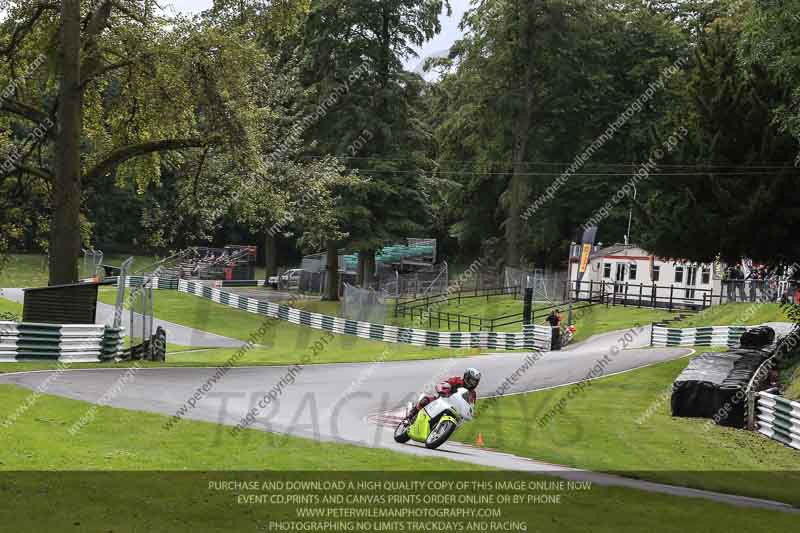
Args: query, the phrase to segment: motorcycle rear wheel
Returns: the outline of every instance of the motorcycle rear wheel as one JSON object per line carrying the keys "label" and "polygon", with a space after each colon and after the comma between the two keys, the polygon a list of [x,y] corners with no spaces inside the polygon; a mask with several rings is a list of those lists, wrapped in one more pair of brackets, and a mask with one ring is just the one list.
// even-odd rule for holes
{"label": "motorcycle rear wheel", "polygon": [[394,438],[397,443],[404,444],[410,440],[409,432],[411,423],[407,420],[403,420],[396,428],[394,434]]}
{"label": "motorcycle rear wheel", "polygon": [[450,420],[446,420],[437,424],[426,440],[425,445],[427,449],[436,449],[449,439],[449,438],[456,429],[456,424]]}

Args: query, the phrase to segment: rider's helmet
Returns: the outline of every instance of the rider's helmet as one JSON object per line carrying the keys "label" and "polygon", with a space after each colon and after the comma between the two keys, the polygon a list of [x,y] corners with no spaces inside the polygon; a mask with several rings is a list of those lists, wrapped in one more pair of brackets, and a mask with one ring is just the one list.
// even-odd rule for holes
{"label": "rider's helmet", "polygon": [[482,375],[480,371],[474,368],[469,368],[464,372],[463,379],[464,385],[467,389],[471,390],[475,389],[478,385],[480,381]]}

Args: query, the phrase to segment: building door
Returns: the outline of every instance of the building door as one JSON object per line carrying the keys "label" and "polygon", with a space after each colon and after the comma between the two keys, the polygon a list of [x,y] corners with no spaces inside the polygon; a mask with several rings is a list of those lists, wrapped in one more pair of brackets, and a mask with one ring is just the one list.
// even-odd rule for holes
{"label": "building door", "polygon": [[627,269],[627,265],[624,263],[617,263],[616,266],[615,281],[614,292],[619,293],[624,292],[624,284],[626,279]]}
{"label": "building door", "polygon": [[690,266],[687,268],[686,289],[686,299],[695,299],[695,288],[697,284],[698,267],[694,266]]}

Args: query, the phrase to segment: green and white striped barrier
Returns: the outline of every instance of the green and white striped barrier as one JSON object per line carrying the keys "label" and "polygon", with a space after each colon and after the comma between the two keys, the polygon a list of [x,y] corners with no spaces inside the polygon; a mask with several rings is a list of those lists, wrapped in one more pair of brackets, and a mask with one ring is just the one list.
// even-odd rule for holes
{"label": "green and white striped barrier", "polygon": [[525,326],[522,332],[516,333],[492,332],[440,332],[390,326],[350,320],[306,311],[231,293],[196,282],[181,280],[178,287],[179,291],[208,299],[220,304],[252,313],[259,314],[315,329],[346,335],[351,335],[367,339],[385,342],[435,347],[495,349],[507,350],[522,349],[551,349],[551,327],[533,325]]}
{"label": "green and white striped barrier", "polygon": [[727,346],[732,347],[739,346],[741,337],[746,331],[748,327],[740,326],[723,326],[688,328],[670,328],[656,324],[652,330],[652,346],[664,347],[673,346]]}
{"label": "green and white striped barrier", "polygon": [[756,419],[758,432],[770,438],[800,451],[800,402],[796,402],[765,392],[759,392],[757,396],[756,409]]}
{"label": "green and white striped barrier", "polygon": [[0,361],[7,362],[31,360],[55,360],[67,362],[98,362],[104,359],[109,359],[120,353],[122,345],[122,329],[107,328],[103,325],[63,325],[36,323],[0,322]]}
{"label": "green and white striped barrier", "polygon": [[[169,290],[176,290],[178,287],[178,279],[174,278],[163,278],[153,277],[151,285],[152,289]],[[126,276],[125,281],[125,286],[129,288],[134,287],[141,287],[147,278],[143,276]],[[119,278],[115,276],[105,278],[104,281],[113,283],[114,286],[118,286]]]}

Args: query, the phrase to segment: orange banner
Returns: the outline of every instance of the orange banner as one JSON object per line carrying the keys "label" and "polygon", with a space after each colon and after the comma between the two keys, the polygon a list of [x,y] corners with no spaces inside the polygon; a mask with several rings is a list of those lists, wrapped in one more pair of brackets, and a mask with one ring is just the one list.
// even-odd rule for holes
{"label": "orange banner", "polygon": [[581,259],[579,272],[582,274],[586,272],[588,265],[589,260],[592,249],[592,244],[584,244]]}

